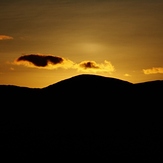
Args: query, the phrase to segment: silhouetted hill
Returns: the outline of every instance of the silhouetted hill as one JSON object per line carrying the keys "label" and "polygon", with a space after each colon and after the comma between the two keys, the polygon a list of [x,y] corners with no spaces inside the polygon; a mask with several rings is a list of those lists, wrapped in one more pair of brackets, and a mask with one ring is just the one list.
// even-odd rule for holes
{"label": "silhouetted hill", "polygon": [[[108,87],[114,87],[112,86],[116,87],[119,86],[117,87],[122,87],[122,85],[131,85],[131,83],[129,83],[129,82],[114,78],[101,76],[97,75],[83,74],[81,75],[75,76],[65,80],[61,81],[57,83],[44,88],[45,89],[53,89],[53,87],[57,87],[59,86],[64,87],[71,86],[71,88],[76,87],[79,89],[83,87],[82,86],[86,87],[86,88],[90,89],[90,87],[94,89],[98,89],[98,87],[103,87],[103,85],[107,86]],[[95,87],[97,88],[94,88]]]}
{"label": "silhouetted hill", "polygon": [[[102,108],[109,104],[115,103],[115,98],[119,98],[119,96],[124,96],[128,95],[129,92],[132,85],[131,83],[117,79],[104,77],[103,76],[89,75],[79,75],[57,83],[53,85],[51,85],[42,89],[44,96],[45,94],[45,100],[47,96],[48,97],[47,101],[52,100],[52,101],[56,101],[62,105],[62,107],[68,107],[69,110],[73,108],[75,108],[74,109],[78,107],[82,108],[82,110],[87,110],[88,112],[91,108],[96,107]],[[50,94],[53,96],[48,96]]]}
{"label": "silhouetted hill", "polygon": [[[7,113],[2,115],[0,133],[2,137],[0,143],[3,154],[12,155],[12,159],[19,162],[37,162],[41,161],[48,162],[53,162],[59,159],[69,161],[98,161],[102,162],[106,160],[110,162],[140,162],[140,160],[144,162],[158,162],[159,158],[163,162],[163,123],[161,111],[162,111],[162,103],[163,81],[153,81],[135,84],[125,81],[117,79],[94,75],[78,75],[40,89],[35,89],[24,87],[0,85],[1,110]],[[6,156],[6,163],[8,158]]]}

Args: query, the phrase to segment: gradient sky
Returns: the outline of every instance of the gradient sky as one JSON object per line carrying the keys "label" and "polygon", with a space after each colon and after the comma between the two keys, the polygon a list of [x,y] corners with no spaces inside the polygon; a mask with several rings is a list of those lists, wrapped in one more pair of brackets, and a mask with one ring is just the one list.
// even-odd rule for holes
{"label": "gradient sky", "polygon": [[86,73],[95,74],[122,79],[134,83],[152,80],[163,80],[163,0],[45,0],[0,0],[0,84],[6,84],[33,87],[44,87],[64,79],[80,74]]}

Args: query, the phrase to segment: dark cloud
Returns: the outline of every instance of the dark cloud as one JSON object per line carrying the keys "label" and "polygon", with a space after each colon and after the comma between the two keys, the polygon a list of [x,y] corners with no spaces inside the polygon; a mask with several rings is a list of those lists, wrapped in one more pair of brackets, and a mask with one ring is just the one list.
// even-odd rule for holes
{"label": "dark cloud", "polygon": [[30,62],[36,66],[43,67],[48,66],[49,62],[50,63],[54,65],[58,64],[63,62],[65,60],[62,58],[57,56],[47,55],[46,55],[30,54],[29,55],[25,55],[18,58],[17,61],[17,62],[22,61],[26,61]]}
{"label": "dark cloud", "polygon": [[101,68],[93,61],[85,61],[81,63],[80,64],[79,66],[85,69],[90,68],[97,69]]}
{"label": "dark cloud", "polygon": [[104,63],[97,63],[94,61],[83,61],[79,63],[79,64],[72,61],[68,59],[64,59],[66,58],[50,55],[32,54],[28,54],[30,55],[25,55],[21,56],[16,60],[15,60],[14,64],[19,65],[23,65],[29,67],[41,68],[50,69],[55,69],[59,68],[68,69],[77,69],[78,71],[93,72],[108,72],[110,73],[115,71],[114,66],[109,61],[105,60]]}
{"label": "dark cloud", "polygon": [[94,61],[84,61],[80,63],[77,65],[77,69],[81,71],[86,71],[101,72],[110,72],[110,73],[114,71],[115,71],[114,67],[109,61],[105,60],[104,63],[97,63]]}

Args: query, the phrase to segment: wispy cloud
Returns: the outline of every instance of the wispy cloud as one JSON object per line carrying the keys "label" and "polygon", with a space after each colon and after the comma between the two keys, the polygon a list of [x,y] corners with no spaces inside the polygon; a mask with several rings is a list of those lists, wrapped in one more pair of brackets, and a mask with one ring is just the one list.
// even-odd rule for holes
{"label": "wispy cloud", "polygon": [[62,57],[50,55],[34,54],[28,54],[30,55],[25,55],[21,56],[15,60],[14,64],[19,65],[23,65],[29,67],[43,68],[50,69],[62,68],[67,69],[75,69],[79,71],[92,72],[107,72],[111,73],[111,72],[115,71],[115,69],[113,65],[109,61],[105,60],[104,63],[97,63],[94,61],[83,61],[79,63],[79,64],[72,61],[68,59],[66,59]]}
{"label": "wispy cloud", "polygon": [[5,35],[0,35],[0,40],[9,40],[13,39],[13,37]]}
{"label": "wispy cloud", "polygon": [[12,71],[16,70],[12,67],[9,69]]}
{"label": "wispy cloud", "polygon": [[154,67],[150,69],[143,69],[144,74],[148,74],[146,75],[150,74],[154,74],[163,73],[163,67]]}
{"label": "wispy cloud", "polygon": [[124,73],[124,76],[129,77],[131,77],[131,75],[126,73],[125,75]]}

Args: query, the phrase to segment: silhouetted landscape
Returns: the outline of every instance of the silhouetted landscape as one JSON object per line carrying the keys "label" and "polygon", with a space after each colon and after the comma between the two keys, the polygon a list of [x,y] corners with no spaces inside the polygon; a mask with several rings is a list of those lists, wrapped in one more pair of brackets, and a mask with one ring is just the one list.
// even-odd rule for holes
{"label": "silhouetted landscape", "polygon": [[0,133],[2,137],[1,142],[2,156],[7,154],[6,161],[10,159],[22,162],[53,162],[59,159],[61,161],[95,161],[122,162],[154,162],[151,160],[159,160],[163,161],[163,124],[162,113],[163,81],[159,80],[133,84],[129,82],[118,79],[95,75],[78,75],[43,88],[34,88],[22,87],[11,85],[0,85],[1,103],[1,111],[6,112],[2,115]]}

